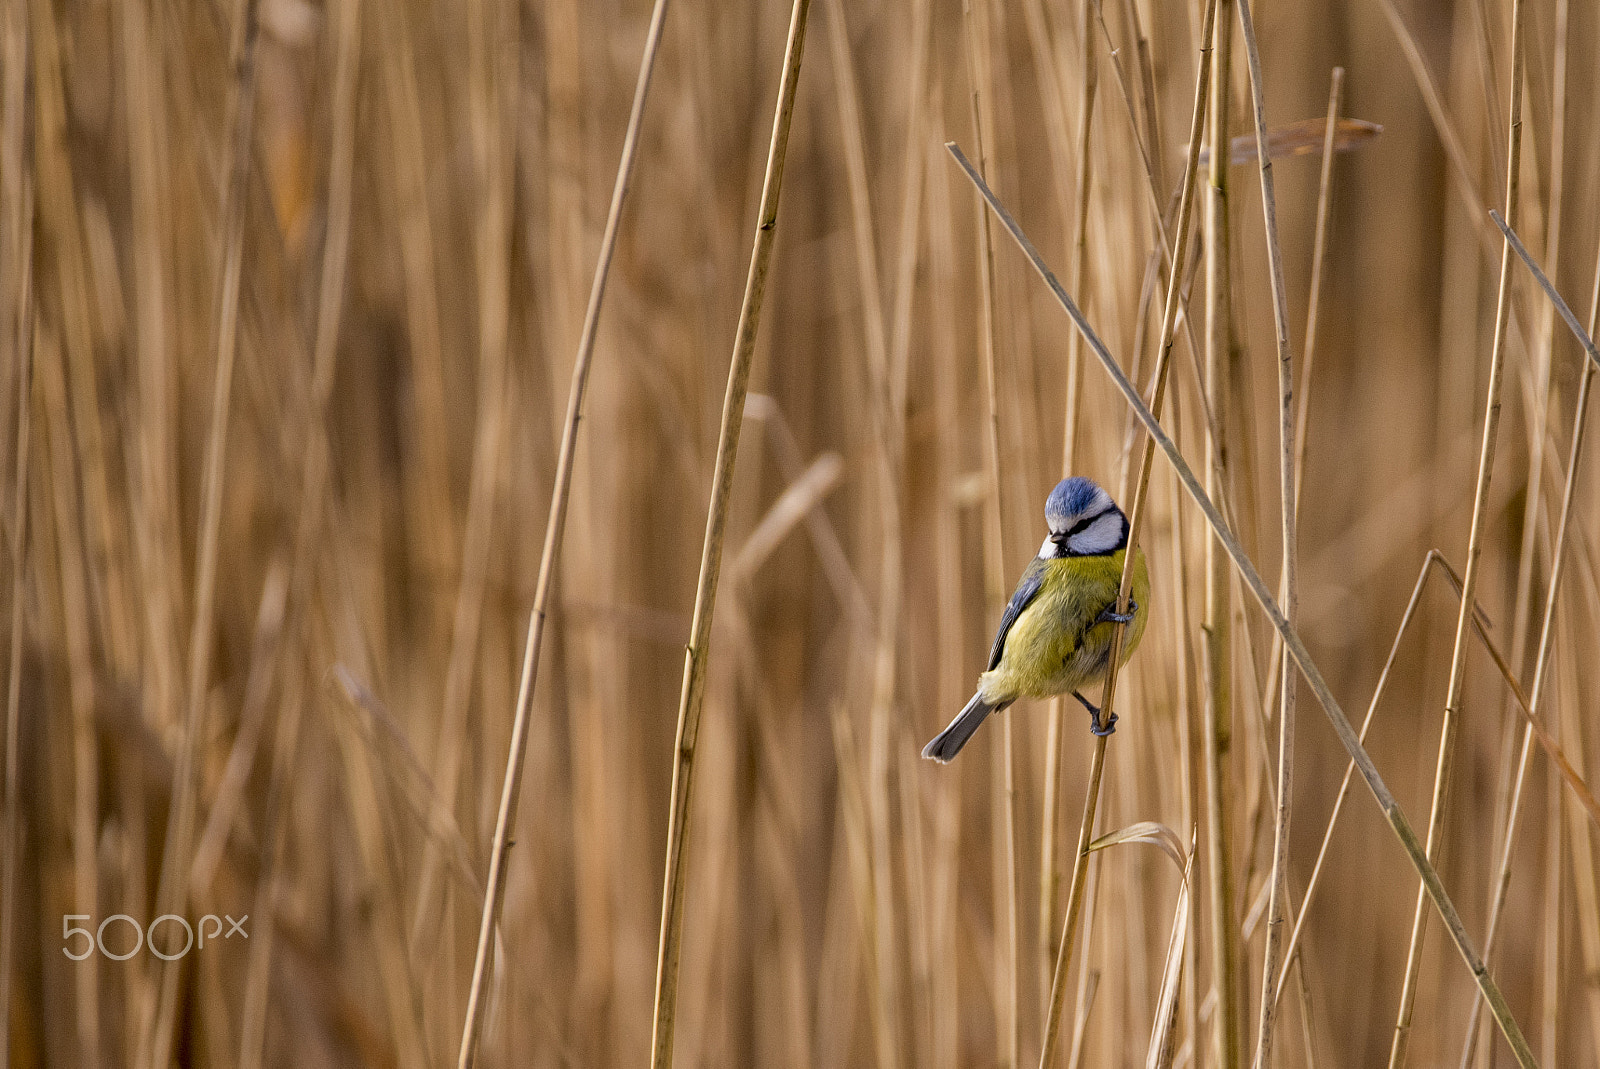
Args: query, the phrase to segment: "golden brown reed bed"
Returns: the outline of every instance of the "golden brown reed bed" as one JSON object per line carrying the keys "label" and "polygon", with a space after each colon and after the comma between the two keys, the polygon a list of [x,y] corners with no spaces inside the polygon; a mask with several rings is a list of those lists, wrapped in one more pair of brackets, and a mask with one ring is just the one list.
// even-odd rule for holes
{"label": "golden brown reed bed", "polygon": [[[449,1065],[456,1057],[568,388],[651,5],[472,1],[6,3],[0,64],[0,403],[9,707],[1,913],[9,1065]],[[1204,4],[816,3],[811,10],[776,241],[732,496],[696,762],[676,1013],[676,1063],[721,1066],[1037,1064],[1093,742],[1076,705],[1026,707],[989,726],[953,766],[915,755],[969,694],[1002,600],[1038,539],[1044,496],[1067,462],[1131,505],[1143,447],[1127,406],[942,146],[955,140],[999,194],[1118,360],[1145,389],[1156,366]],[[1504,244],[1486,209],[1500,208],[1592,333],[1600,205],[1600,12],[1571,0],[1254,4],[1268,124],[1310,150],[1273,166],[1296,404],[1304,403],[1296,626],[1351,718],[1366,712],[1419,571],[1432,548],[1467,569]],[[675,0],[667,20],[589,380],[491,972],[479,1064],[640,1064],[650,1045],[674,731],[720,408],[743,291],[790,6]],[[1256,1047],[1277,811],[1279,716],[1275,634],[1220,554],[1208,570],[1205,522],[1159,456],[1140,539],[1152,561],[1152,624],[1118,685],[1119,729],[1106,748],[1097,831],[1156,821],[1196,845],[1174,1064],[1244,1062]],[[1544,1066],[1600,1062],[1600,865],[1594,824],[1524,721],[1486,648],[1467,646],[1438,866],[1478,950],[1498,912],[1490,964]],[[1572,451],[1584,356],[1522,264],[1511,259],[1498,416],[1472,583],[1490,636],[1576,775],[1595,779],[1600,592],[1593,448]],[[1249,145],[1227,176],[1223,230],[1206,163],[1180,263],[1165,424],[1275,589],[1282,565],[1277,351],[1260,186]],[[1384,1064],[1402,997],[1418,878],[1358,781],[1322,865],[1284,987],[1271,1064]],[[1158,850],[1122,844],[1092,856],[1056,1065],[1136,1065],[1147,1054],[1178,893],[1177,869]],[[1458,601],[1436,569],[1398,648],[1367,749],[1419,833],[1425,834],[1451,676]],[[1417,960],[1408,1065],[1511,1063],[1492,1021],[1470,1029],[1474,984],[1434,917]],[[1299,687],[1281,946],[1293,930],[1347,760],[1307,689]],[[62,918],[248,916],[249,939],[214,939],[167,963],[63,956]],[[1251,91],[1234,2],[1217,6],[1233,40],[1206,144],[1252,130]],[[1339,114],[1384,126],[1323,169],[1322,119],[1335,66],[1346,69]],[[1207,810],[1206,708],[1224,682],[1231,716],[1217,815]],[[1537,662],[1568,473],[1577,457],[1547,667]],[[1495,911],[1505,820],[1528,751],[1504,907]],[[1226,470],[1208,472],[1208,421],[1222,429]],[[116,955],[133,939],[128,920],[102,933]],[[1308,305],[1316,291],[1315,356],[1308,383]]]}

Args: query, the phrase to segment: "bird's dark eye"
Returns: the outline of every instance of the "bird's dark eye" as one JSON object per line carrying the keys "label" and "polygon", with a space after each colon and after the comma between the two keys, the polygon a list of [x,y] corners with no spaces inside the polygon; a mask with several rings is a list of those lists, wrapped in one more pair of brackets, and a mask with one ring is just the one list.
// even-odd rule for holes
{"label": "bird's dark eye", "polygon": [[1060,537],[1064,539],[1069,539],[1087,529],[1099,517],[1098,513],[1097,515],[1083,518],[1079,521],[1070,529]]}

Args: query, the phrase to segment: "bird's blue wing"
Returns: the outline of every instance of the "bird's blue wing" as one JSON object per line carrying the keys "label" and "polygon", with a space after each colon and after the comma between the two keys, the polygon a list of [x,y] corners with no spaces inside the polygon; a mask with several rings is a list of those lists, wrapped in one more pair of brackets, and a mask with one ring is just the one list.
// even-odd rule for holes
{"label": "bird's blue wing", "polygon": [[1047,570],[1046,563],[1036,558],[1028,566],[1020,580],[1004,612],[995,638],[987,668],[992,671],[1000,662],[1009,630],[1042,587]]}

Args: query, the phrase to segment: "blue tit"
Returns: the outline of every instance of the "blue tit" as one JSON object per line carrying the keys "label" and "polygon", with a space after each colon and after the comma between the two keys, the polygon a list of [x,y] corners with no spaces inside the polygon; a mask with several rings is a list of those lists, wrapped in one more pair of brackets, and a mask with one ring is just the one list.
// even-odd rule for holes
{"label": "blue tit", "polygon": [[1078,690],[1105,679],[1115,624],[1127,624],[1119,662],[1124,664],[1140,642],[1146,624],[1149,581],[1145,555],[1136,547],[1129,612],[1119,616],[1115,605],[1128,544],[1129,522],[1107,492],[1087,477],[1071,477],[1060,482],[1049,495],[1045,511],[1049,533],[1036,556],[1026,568],[1004,612],[987,666],[974,696],[948,726],[923,749],[922,756],[944,763],[952,760],[990,713],[1003,710],[1020,698],[1040,698],[1071,693],[1091,712],[1091,729],[1102,735],[1114,730],[1115,714],[1101,730],[1098,710]]}

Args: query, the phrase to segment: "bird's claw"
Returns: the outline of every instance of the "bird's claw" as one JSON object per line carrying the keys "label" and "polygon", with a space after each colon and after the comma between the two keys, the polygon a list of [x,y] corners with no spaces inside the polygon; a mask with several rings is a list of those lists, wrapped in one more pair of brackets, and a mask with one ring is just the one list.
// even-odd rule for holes
{"label": "bird's claw", "polygon": [[1117,716],[1114,712],[1108,716],[1103,727],[1101,723],[1101,710],[1076,691],[1072,691],[1073,695],[1088,711],[1091,719],[1091,732],[1097,736],[1104,737],[1114,733]]}
{"label": "bird's claw", "polygon": [[1132,622],[1138,610],[1138,605],[1135,599],[1129,598],[1128,613],[1122,614],[1116,612],[1114,603],[1105,607],[1097,617],[1097,623],[1104,623],[1108,622],[1125,624]]}

